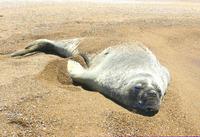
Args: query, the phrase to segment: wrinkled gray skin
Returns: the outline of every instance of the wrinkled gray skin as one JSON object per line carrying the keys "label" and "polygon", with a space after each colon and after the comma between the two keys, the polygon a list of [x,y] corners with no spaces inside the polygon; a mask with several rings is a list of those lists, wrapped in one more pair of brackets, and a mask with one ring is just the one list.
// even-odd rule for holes
{"label": "wrinkled gray skin", "polygon": [[109,98],[121,104],[129,109],[134,109],[141,111],[145,113],[149,113],[156,114],[159,110],[162,99],[166,91],[170,78],[168,70],[163,66],[159,62],[150,50],[138,43],[132,44],[125,44],[113,47],[110,47],[106,49],[99,54],[92,58],[88,57],[84,58],[87,60],[89,67],[85,69],[81,65],[74,61],[70,60],[68,62],[68,71],[73,80],[78,83],[88,87],[93,90],[97,90]]}

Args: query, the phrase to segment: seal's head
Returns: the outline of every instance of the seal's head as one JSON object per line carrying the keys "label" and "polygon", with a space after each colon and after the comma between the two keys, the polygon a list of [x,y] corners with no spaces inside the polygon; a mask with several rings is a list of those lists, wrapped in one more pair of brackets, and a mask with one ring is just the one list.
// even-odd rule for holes
{"label": "seal's head", "polygon": [[161,91],[156,85],[157,84],[146,82],[148,81],[139,81],[133,85],[130,90],[130,96],[129,96],[132,101],[133,99],[131,106],[140,112],[145,114],[148,115],[154,115],[159,111],[161,99],[162,98]]}

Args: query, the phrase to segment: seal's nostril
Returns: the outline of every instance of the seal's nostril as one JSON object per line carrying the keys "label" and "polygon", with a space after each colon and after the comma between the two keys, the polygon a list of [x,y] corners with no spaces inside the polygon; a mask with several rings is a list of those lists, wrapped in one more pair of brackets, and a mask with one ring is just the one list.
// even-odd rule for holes
{"label": "seal's nostril", "polygon": [[157,113],[159,111],[157,109],[150,107],[149,107],[144,110],[148,113]]}
{"label": "seal's nostril", "polygon": [[154,109],[152,108],[147,108],[146,111],[149,112],[154,112]]}

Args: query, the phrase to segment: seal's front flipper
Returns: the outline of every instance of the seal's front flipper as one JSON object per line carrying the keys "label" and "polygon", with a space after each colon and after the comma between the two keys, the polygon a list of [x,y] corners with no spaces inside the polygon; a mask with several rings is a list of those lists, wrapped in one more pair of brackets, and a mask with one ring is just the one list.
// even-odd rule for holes
{"label": "seal's front flipper", "polygon": [[67,66],[68,72],[72,79],[78,79],[84,74],[85,70],[85,67],[84,69],[82,65],[81,67],[81,64],[77,62],[70,59],[69,61],[68,59],[68,65]]}
{"label": "seal's front flipper", "polygon": [[84,89],[91,90],[96,90],[95,86],[94,75],[91,75],[93,74],[89,72],[88,69],[86,69],[77,62],[70,59],[68,60],[68,64],[67,66],[68,72],[74,83],[75,84],[81,84],[81,85]]}
{"label": "seal's front flipper", "polygon": [[69,39],[64,41],[53,41],[46,39],[41,39],[34,41],[28,45],[25,49],[21,50],[15,52],[10,55],[11,57],[20,56],[26,55],[26,54],[34,52],[43,52],[49,54],[53,54],[62,57],[69,57],[75,55],[79,53],[77,49],[78,45],[80,44],[81,38],[77,38],[73,39]]}

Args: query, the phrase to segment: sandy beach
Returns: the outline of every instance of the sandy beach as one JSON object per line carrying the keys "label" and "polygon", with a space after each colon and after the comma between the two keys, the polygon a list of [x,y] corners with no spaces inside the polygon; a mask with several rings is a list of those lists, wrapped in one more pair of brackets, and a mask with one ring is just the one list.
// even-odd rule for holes
{"label": "sandy beach", "polygon": [[[200,135],[200,128],[199,124],[200,118],[200,39],[200,3],[197,1],[163,1],[153,0],[149,2],[145,1],[108,2],[80,1],[57,2],[53,1],[34,2],[28,1],[3,1],[0,2],[0,106],[0,136],[5,137],[49,137],[53,136],[58,137],[99,137],[148,136],[175,136]],[[151,49],[160,61],[163,64],[169,69],[172,79],[158,114],[152,117],[144,116],[129,111],[97,92],[88,91],[78,86],[74,86],[67,72],[67,59],[62,58],[52,55],[41,53],[30,56],[18,58],[10,58],[9,54],[25,47],[29,43],[37,39],[43,38],[54,40],[61,40],[78,37],[85,37],[84,41],[80,44],[79,50],[90,53],[96,53],[108,47],[127,42],[139,41]]]}

